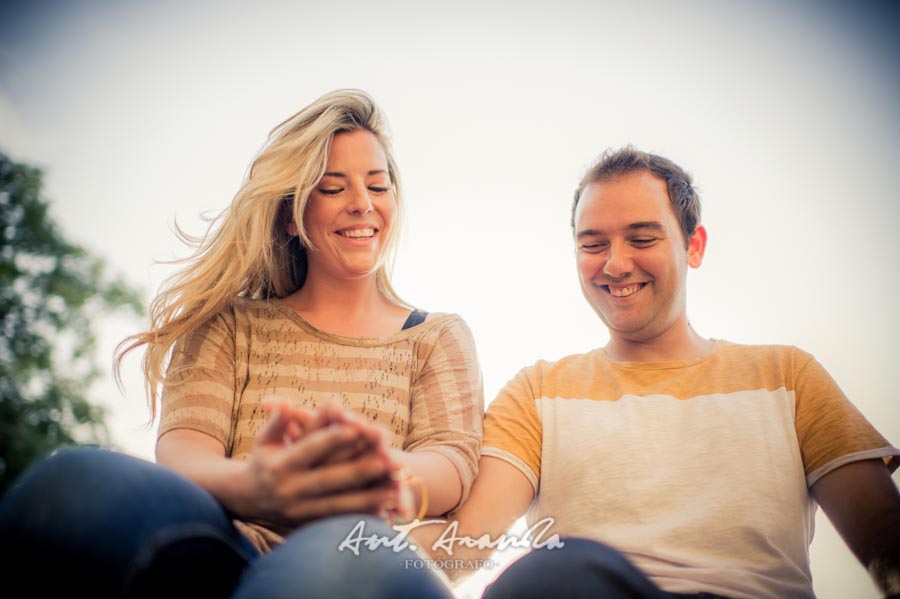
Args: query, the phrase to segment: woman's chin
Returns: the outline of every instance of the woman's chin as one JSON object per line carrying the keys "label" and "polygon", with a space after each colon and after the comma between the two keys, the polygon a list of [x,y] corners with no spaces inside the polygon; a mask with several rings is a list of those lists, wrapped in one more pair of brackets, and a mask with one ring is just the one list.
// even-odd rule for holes
{"label": "woman's chin", "polygon": [[367,278],[374,278],[377,274],[378,269],[381,263],[377,261],[364,261],[344,264],[339,272],[342,277],[351,280],[355,280]]}

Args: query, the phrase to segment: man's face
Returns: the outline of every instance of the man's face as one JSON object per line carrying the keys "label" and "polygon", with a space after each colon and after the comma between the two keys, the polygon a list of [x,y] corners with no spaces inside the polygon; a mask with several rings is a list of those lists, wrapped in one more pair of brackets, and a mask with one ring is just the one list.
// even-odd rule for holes
{"label": "man's face", "polygon": [[633,341],[649,341],[659,338],[679,324],[686,325],[685,290],[687,268],[700,266],[705,243],[705,231],[699,226],[687,248],[668,196],[665,182],[646,171],[637,171],[612,180],[590,184],[584,189],[575,214],[576,260],[582,290],[585,297],[609,329],[611,336]]}

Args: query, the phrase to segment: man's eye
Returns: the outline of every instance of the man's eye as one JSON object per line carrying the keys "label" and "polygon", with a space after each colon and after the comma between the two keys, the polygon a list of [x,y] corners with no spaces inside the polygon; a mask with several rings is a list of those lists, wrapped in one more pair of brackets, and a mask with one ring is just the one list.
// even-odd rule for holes
{"label": "man's eye", "polygon": [[342,188],[327,188],[325,189],[321,188],[317,191],[324,195],[336,195],[340,193],[345,190]]}
{"label": "man's eye", "polygon": [[651,245],[658,240],[655,238],[636,238],[631,240],[633,244],[639,247],[645,247]]}
{"label": "man's eye", "polygon": [[602,243],[590,243],[586,244],[581,244],[581,248],[586,251],[600,251],[606,247],[606,244]]}

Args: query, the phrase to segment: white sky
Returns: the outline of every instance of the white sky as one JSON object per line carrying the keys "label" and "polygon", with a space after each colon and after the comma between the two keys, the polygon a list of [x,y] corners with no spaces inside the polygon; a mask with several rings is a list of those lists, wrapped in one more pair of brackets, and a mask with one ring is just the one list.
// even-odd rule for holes
{"label": "white sky", "polygon": [[[700,334],[746,343],[790,343],[814,353],[871,421],[895,443],[900,442],[900,380],[896,377],[900,246],[893,239],[900,211],[896,196],[900,175],[899,44],[890,37],[898,22],[887,3],[863,2],[839,10],[826,2],[518,2],[454,2],[450,8],[431,8],[412,2],[282,2],[81,2],[44,3],[26,13],[0,8],[0,151],[46,169],[46,189],[62,229],[145,290],[147,301],[170,269],[152,263],[184,254],[171,229],[175,219],[191,232],[202,232],[200,212],[225,208],[271,127],[320,95],[338,87],[359,87],[373,94],[389,115],[410,209],[394,280],[401,296],[430,311],[458,311],[475,333],[489,400],[521,366],[603,345],[607,334],[578,291],[568,221],[572,189],[590,161],[605,148],[630,143],[668,156],[692,172],[704,198],[704,220],[711,237],[704,266],[690,276],[689,315]],[[821,516],[812,552],[815,586],[821,598],[878,597],[864,573]],[[114,436],[125,449],[152,457],[153,433],[139,428],[146,417],[137,358],[126,369],[127,398],[120,398],[109,379],[96,388],[96,398],[112,407]],[[114,318],[100,326],[104,361],[117,341],[142,323]]]}

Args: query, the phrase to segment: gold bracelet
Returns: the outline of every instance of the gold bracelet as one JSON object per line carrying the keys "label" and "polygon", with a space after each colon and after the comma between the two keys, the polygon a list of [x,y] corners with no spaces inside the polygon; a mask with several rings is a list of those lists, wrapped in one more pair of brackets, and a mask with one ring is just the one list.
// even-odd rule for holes
{"label": "gold bracelet", "polygon": [[427,488],[424,483],[419,477],[411,476],[410,480],[418,484],[420,488],[420,508],[416,518],[421,521],[425,517],[429,503]]}
{"label": "gold bracelet", "polygon": [[414,484],[419,486],[420,494],[420,507],[415,519],[421,520],[425,517],[429,504],[429,500],[427,488],[421,478],[410,473],[405,467],[391,473],[391,478],[396,481],[401,485],[407,484],[412,485]]}

